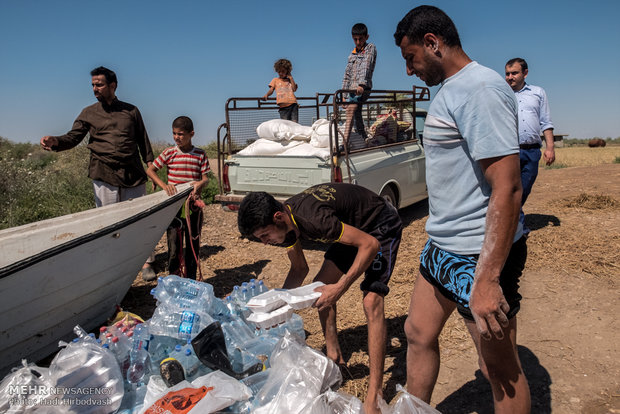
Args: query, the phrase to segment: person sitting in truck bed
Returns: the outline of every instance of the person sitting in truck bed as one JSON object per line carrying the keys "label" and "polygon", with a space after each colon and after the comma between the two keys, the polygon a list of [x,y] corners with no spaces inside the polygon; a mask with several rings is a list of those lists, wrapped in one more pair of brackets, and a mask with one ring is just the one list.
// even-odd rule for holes
{"label": "person sitting in truck bed", "polygon": [[386,338],[386,324],[384,312],[384,297],[389,292],[388,283],[394,267],[402,232],[402,222],[396,209],[383,198],[364,187],[345,183],[332,183],[315,185],[281,203],[265,192],[252,192],[245,196],[240,205],[238,216],[239,232],[246,237],[259,239],[263,243],[286,247],[291,266],[283,285],[285,289],[295,288],[302,284],[309,271],[300,240],[331,244],[325,255],[325,260],[313,281],[322,281],[326,285],[317,289],[323,293],[316,303],[326,343],[327,356],[340,365],[345,364],[337,336],[336,313],[337,301],[361,275],[366,274],[360,285],[363,295],[363,307],[368,321],[368,340],[370,377],[365,406],[365,413],[378,413],[377,404],[378,397],[382,396],[382,386]]}

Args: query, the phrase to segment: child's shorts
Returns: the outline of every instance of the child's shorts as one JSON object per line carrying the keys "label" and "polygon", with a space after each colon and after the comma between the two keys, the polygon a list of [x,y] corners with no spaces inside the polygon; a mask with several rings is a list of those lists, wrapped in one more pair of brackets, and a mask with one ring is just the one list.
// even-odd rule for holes
{"label": "child's shorts", "polygon": [[[460,255],[438,249],[429,238],[420,256],[420,273],[427,281],[437,288],[444,297],[456,303],[458,312],[465,318],[473,321],[473,317],[469,308],[470,291],[473,284],[475,270],[479,255]],[[518,292],[520,277],[524,268],[527,256],[527,245],[523,237],[513,244],[500,276],[500,285],[510,309],[507,315],[509,319],[516,315],[520,308],[520,301],[522,297]]]}
{"label": "child's shorts", "polygon": [[[365,277],[360,286],[360,290],[372,292],[385,296],[389,293],[388,283],[391,277],[399,248],[402,232],[402,223],[399,215],[396,209],[390,204],[386,204],[385,208],[377,219],[373,229],[369,234],[375,237],[380,242],[380,249],[373,261],[365,272]],[[335,263],[339,270],[345,273],[349,270],[357,254],[357,248],[353,246],[339,243],[334,243],[328,249],[324,256],[325,260],[330,260]]]}

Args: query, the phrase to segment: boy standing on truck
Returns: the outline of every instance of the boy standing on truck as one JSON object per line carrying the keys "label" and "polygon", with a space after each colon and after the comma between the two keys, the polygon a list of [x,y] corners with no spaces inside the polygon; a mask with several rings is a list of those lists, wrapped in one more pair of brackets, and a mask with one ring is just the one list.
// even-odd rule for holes
{"label": "boy standing on truck", "polygon": [[291,266],[283,286],[286,290],[302,285],[309,269],[299,240],[304,240],[331,244],[326,253],[324,263],[313,280],[324,282],[325,286],[318,288],[322,294],[315,304],[318,312],[326,342],[327,356],[341,366],[345,364],[337,337],[336,304],[339,299],[361,275],[366,274],[360,286],[363,293],[363,306],[368,322],[369,382],[364,408],[366,413],[378,413],[377,401],[382,395],[382,389],[386,336],[386,324],[384,312],[384,297],[389,291],[388,283],[393,270],[402,234],[402,222],[396,209],[383,198],[362,186],[343,183],[328,183],[311,187],[281,203],[265,192],[251,192],[242,200],[238,214],[238,227],[243,236],[256,238],[264,243],[286,247]]}
{"label": "boy standing on truck", "polygon": [[350,93],[346,106],[346,119],[344,144],[348,146],[349,139],[353,123],[355,124],[355,131],[365,139],[367,138],[362,115],[362,104],[368,99],[372,85],[372,78],[377,54],[375,45],[371,43],[366,43],[369,37],[366,25],[362,23],[357,23],[352,28],[351,32],[355,47],[349,56],[342,84],[342,89],[347,90],[355,90],[355,93]]}
{"label": "boy standing on truck", "polygon": [[269,84],[269,89],[262,99],[266,100],[275,90],[276,94],[276,102],[279,107],[280,118],[283,119],[298,122],[298,106],[296,98],[294,94],[298,87],[291,74],[292,70],[292,65],[290,61],[286,59],[279,59],[274,63],[274,68],[279,77],[273,78]]}
{"label": "boy standing on truck", "polygon": [[[168,266],[169,273],[183,276],[196,280],[197,261],[200,245],[200,232],[202,221],[202,215],[200,207],[195,207],[196,201],[199,201],[202,190],[209,180],[207,174],[210,170],[209,162],[205,151],[192,145],[194,129],[192,120],[186,116],[179,116],[172,123],[173,139],[177,145],[164,150],[147,170],[148,176],[169,195],[176,194],[176,184],[193,182],[194,189],[190,195],[190,211],[186,211],[185,206],[181,208],[167,230],[168,251],[169,255]],[[165,166],[167,167],[167,183],[163,182],[158,176],[156,172]],[[189,215],[189,229],[187,225],[187,215]],[[183,240],[185,240],[185,250],[183,250]]]}

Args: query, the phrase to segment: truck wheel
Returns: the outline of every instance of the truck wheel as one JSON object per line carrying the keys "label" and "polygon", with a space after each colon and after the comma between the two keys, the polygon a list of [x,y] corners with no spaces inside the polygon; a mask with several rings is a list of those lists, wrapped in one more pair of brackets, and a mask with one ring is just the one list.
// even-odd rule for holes
{"label": "truck wheel", "polygon": [[395,194],[392,188],[388,186],[381,191],[380,197],[381,196],[382,197],[389,203],[396,208],[398,208],[397,203],[397,199]]}

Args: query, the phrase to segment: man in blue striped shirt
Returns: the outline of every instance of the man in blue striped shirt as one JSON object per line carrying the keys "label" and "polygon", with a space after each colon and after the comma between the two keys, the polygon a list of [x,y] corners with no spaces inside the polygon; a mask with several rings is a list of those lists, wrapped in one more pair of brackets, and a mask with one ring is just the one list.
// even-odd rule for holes
{"label": "man in blue striped shirt", "polygon": [[[546,145],[545,150],[542,155],[547,165],[551,165],[555,160],[553,131],[554,127],[552,123],[546,94],[543,88],[525,83],[525,79],[528,74],[528,64],[523,58],[513,58],[506,63],[505,70],[505,76],[506,80],[515,93],[519,105],[518,115],[521,178],[523,190],[521,206],[525,204],[538,174],[538,166],[541,156],[542,141],[540,137],[542,132],[544,136]],[[528,235],[530,231],[525,225],[523,209],[521,208],[519,220],[523,227],[524,236]]]}

